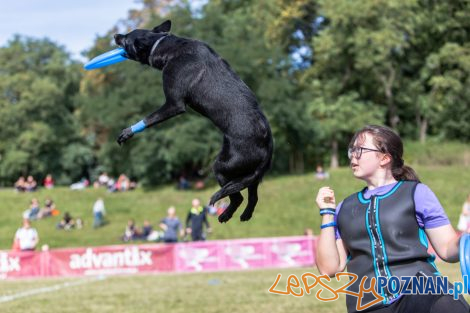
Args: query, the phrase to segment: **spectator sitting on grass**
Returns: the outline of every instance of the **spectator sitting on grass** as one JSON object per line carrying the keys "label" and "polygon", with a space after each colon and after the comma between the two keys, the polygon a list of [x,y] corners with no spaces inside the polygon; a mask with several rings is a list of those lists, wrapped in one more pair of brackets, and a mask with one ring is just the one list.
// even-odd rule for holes
{"label": "spectator sitting on grass", "polygon": [[329,178],[329,174],[325,171],[321,165],[317,165],[315,174],[315,178],[318,180],[324,180]]}
{"label": "spectator sitting on grass", "polygon": [[118,178],[117,182],[116,183],[116,189],[119,191],[125,191],[129,190],[130,186],[130,181],[128,177],[124,174],[121,174]]}
{"label": "spectator sitting on grass", "polygon": [[98,182],[100,186],[107,186],[108,182],[110,179],[110,177],[106,174],[108,173],[104,172],[100,174],[98,178]]}
{"label": "spectator sitting on grass", "polygon": [[57,224],[57,229],[71,230],[71,229],[75,227],[75,222],[69,212],[65,212],[65,213],[62,220]]}
{"label": "spectator sitting on grass", "polygon": [[54,214],[55,214],[56,208],[55,204],[50,197],[47,197],[45,201],[45,204],[43,208],[39,211],[38,218],[40,219],[51,216]]}
{"label": "spectator sitting on grass", "polygon": [[24,176],[20,176],[16,182],[15,182],[14,186],[16,191],[18,192],[22,192],[26,191],[26,182]]}
{"label": "spectator sitting on grass", "polygon": [[27,178],[25,185],[25,190],[29,192],[33,192],[36,191],[37,187],[37,183],[33,176],[29,175]]}
{"label": "spectator sitting on grass", "polygon": [[140,235],[140,233],[138,229],[135,224],[135,222],[133,219],[129,219],[126,226],[124,235],[122,236],[122,240],[125,242],[127,242],[138,239]]}
{"label": "spectator sitting on grass", "polygon": [[140,238],[144,240],[148,240],[148,239],[150,235],[153,231],[153,227],[149,221],[147,220],[145,220],[143,224],[142,231],[141,235],[140,233]]}
{"label": "spectator sitting on grass", "polygon": [[177,184],[177,189],[184,190],[189,190],[190,188],[190,184],[189,182],[184,175],[183,175],[179,177],[178,186]]}
{"label": "spectator sitting on grass", "polygon": [[34,197],[31,201],[29,208],[23,212],[23,217],[24,219],[35,220],[37,219],[40,211],[40,206],[39,201],[35,198]]}
{"label": "spectator sitting on grass", "polygon": [[47,175],[44,180],[43,183],[43,184],[46,189],[50,189],[54,188],[54,181],[51,174],[47,174]]}
{"label": "spectator sitting on grass", "polygon": [[70,189],[75,190],[82,190],[89,186],[89,180],[85,178],[82,178],[79,182],[73,183],[74,184],[70,185]]}

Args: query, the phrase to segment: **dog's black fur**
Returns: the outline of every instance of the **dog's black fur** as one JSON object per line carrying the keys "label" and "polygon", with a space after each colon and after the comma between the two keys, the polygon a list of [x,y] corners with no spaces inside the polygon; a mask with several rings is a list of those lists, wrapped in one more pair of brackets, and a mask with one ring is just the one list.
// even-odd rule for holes
{"label": "dog's black fur", "polygon": [[[227,222],[243,201],[240,191],[248,187],[248,204],[241,216],[241,221],[246,221],[251,218],[258,200],[257,189],[263,176],[270,166],[273,150],[273,139],[268,121],[259,108],[255,95],[220,56],[206,44],[200,41],[178,37],[170,34],[171,22],[167,21],[151,30],[137,29],[125,35],[115,34],[115,43],[124,48],[128,58],[153,67],[163,71],[163,87],[166,99],[162,106],[143,120],[147,128],[184,112],[186,104],[212,121],[223,133],[223,146],[213,166],[216,178],[222,188],[211,197],[210,205],[227,196],[230,196],[230,205],[219,217],[219,222]],[[117,140],[120,145],[134,135],[130,127],[123,130]],[[160,39],[159,43],[153,46]]]}

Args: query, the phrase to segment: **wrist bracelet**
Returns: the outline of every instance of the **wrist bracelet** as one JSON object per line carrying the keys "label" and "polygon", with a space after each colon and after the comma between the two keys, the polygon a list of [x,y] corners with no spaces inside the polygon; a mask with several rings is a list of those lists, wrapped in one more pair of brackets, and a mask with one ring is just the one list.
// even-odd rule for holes
{"label": "wrist bracelet", "polygon": [[332,223],[329,223],[321,225],[321,229],[328,228],[326,227],[336,226],[336,223],[334,222],[330,222]]}
{"label": "wrist bracelet", "polygon": [[320,215],[331,214],[331,215],[335,215],[335,210],[333,209],[321,209],[320,211]]}
{"label": "wrist bracelet", "polygon": [[142,120],[137,123],[131,126],[131,131],[134,133],[142,132],[145,128],[146,126],[144,121]]}

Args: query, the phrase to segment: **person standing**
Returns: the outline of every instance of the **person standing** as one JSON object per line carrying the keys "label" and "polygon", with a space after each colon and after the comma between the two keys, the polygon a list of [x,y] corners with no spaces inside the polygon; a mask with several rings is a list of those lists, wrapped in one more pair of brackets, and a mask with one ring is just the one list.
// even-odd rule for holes
{"label": "person standing", "polygon": [[94,218],[93,227],[96,228],[100,227],[104,225],[104,217],[106,213],[105,208],[104,202],[102,198],[98,198],[94,204],[93,207],[93,212]]}
{"label": "person standing", "polygon": [[35,228],[31,227],[31,224],[29,219],[24,218],[23,221],[22,227],[18,229],[15,235],[13,245],[13,250],[28,251],[34,251],[39,241],[39,237],[37,232]]}
{"label": "person standing", "polygon": [[192,206],[187,216],[186,221],[186,233],[191,235],[193,241],[204,241],[205,239],[204,228],[204,224],[208,233],[212,232],[211,231],[210,225],[207,218],[207,208],[202,206],[199,199],[196,198],[192,200]]}
{"label": "person standing", "polygon": [[163,238],[164,243],[174,243],[178,242],[178,233],[181,237],[183,235],[183,231],[181,223],[179,219],[176,215],[176,210],[173,206],[167,209],[167,217],[161,220],[159,227],[164,231]]}

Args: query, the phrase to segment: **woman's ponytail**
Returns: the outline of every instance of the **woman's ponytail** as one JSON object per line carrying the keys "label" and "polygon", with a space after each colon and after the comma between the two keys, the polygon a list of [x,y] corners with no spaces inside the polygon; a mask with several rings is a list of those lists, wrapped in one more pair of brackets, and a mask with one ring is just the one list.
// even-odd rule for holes
{"label": "woman's ponytail", "polygon": [[420,182],[420,180],[417,174],[414,169],[408,166],[404,165],[400,167],[392,168],[392,174],[394,178],[398,181],[404,180],[411,181],[415,181]]}

